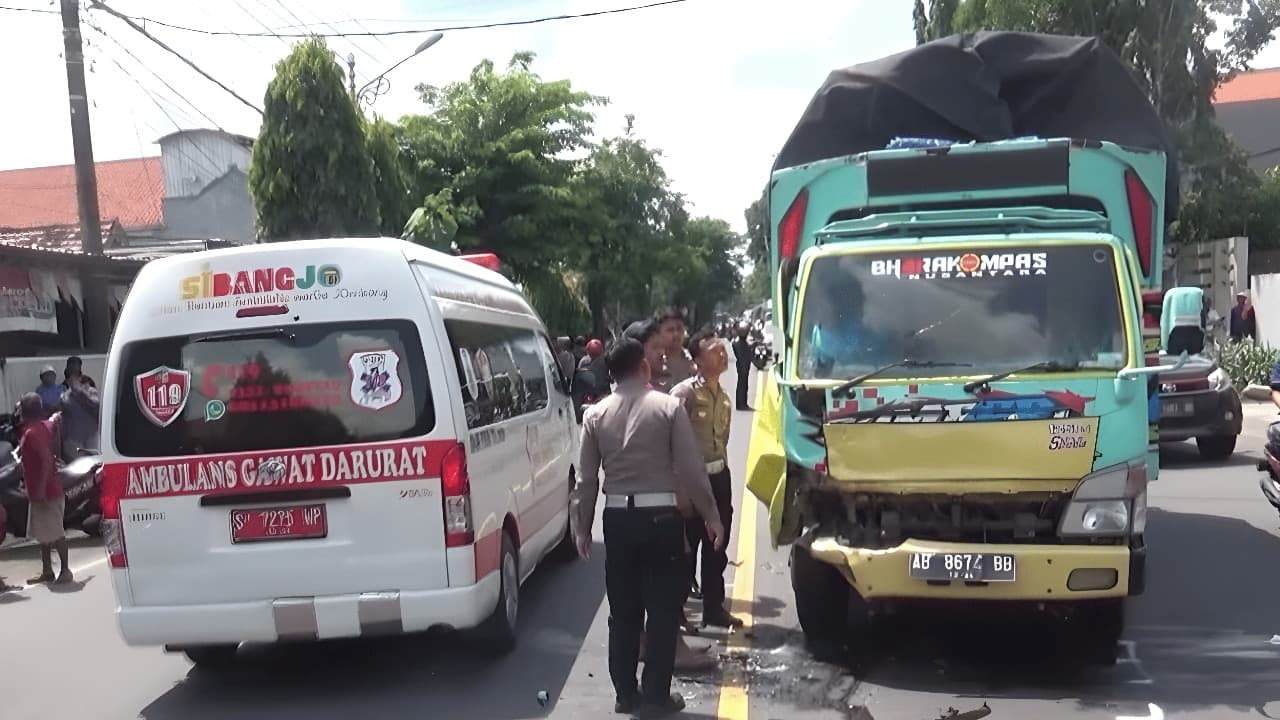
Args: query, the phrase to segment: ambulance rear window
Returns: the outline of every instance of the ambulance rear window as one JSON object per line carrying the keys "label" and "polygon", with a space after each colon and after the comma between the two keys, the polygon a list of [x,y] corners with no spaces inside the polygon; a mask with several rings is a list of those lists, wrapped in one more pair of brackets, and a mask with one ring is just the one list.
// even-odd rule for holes
{"label": "ambulance rear window", "polygon": [[129,343],[123,350],[117,388],[114,440],[120,454],[133,457],[159,457],[268,450],[371,442],[422,436],[435,426],[434,410],[417,327],[408,320],[363,322],[292,325],[247,331],[166,337]]}

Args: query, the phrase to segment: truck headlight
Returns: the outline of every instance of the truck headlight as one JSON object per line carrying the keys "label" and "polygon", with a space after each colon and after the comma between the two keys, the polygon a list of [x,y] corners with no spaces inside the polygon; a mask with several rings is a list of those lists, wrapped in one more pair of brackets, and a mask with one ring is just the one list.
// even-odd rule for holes
{"label": "truck headlight", "polygon": [[1220,392],[1231,388],[1232,384],[1229,376],[1223,368],[1219,367],[1211,372],[1207,377],[1211,389],[1216,392]]}
{"label": "truck headlight", "polygon": [[1063,514],[1059,529],[1062,536],[1122,536],[1129,532],[1131,524],[1135,532],[1140,532],[1139,523],[1145,528],[1146,516],[1146,466],[1144,462],[1112,466],[1086,476],[1077,487]]}
{"label": "truck headlight", "polygon": [[1128,502],[1123,500],[1106,500],[1108,501],[1088,502],[1083,504],[1083,512],[1081,518],[1081,526],[1085,531],[1095,534],[1108,534],[1122,532],[1128,528],[1129,518]]}

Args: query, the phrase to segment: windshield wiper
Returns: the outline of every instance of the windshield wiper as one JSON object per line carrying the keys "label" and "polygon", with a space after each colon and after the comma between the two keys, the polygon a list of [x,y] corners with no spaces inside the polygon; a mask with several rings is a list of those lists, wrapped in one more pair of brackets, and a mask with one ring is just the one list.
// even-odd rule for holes
{"label": "windshield wiper", "polygon": [[993,382],[1006,378],[1012,375],[1035,370],[1040,370],[1050,372],[1059,372],[1079,369],[1079,363],[1064,363],[1046,360],[1025,366],[989,375],[977,380],[966,383],[963,387],[964,393],[970,393]]}
{"label": "windshield wiper", "polygon": [[296,340],[296,335],[283,328],[276,327],[257,331],[241,332],[232,332],[203,336],[192,339],[191,343],[217,342],[230,340],[235,341],[274,339],[282,338],[292,343]]}
{"label": "windshield wiper", "polygon": [[846,394],[851,390],[865,381],[892,369],[899,368],[927,368],[950,367],[972,367],[969,363],[924,361],[906,359],[887,364],[849,379],[841,384],[834,387],[831,391],[833,397]]}

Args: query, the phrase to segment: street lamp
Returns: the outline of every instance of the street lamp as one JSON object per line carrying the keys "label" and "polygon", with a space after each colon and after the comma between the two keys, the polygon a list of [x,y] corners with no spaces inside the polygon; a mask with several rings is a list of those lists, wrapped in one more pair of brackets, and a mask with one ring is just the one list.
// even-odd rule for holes
{"label": "street lamp", "polygon": [[389,90],[390,82],[385,76],[404,63],[436,44],[443,38],[443,33],[435,32],[429,35],[415,48],[413,52],[378,75],[362,86],[356,96],[359,100],[371,105],[376,101],[377,97]]}

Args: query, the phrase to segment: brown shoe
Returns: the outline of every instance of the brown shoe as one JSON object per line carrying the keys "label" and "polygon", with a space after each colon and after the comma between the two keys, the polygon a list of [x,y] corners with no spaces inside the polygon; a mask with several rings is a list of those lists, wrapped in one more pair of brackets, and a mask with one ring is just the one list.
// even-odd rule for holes
{"label": "brown shoe", "polygon": [[60,573],[57,578],[52,584],[57,585],[67,585],[74,582],[74,574],[68,569],[63,569]]}
{"label": "brown shoe", "polygon": [[29,579],[26,581],[28,586],[49,583],[53,582],[56,578],[51,571]]}

